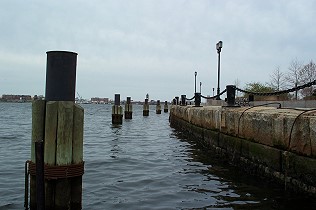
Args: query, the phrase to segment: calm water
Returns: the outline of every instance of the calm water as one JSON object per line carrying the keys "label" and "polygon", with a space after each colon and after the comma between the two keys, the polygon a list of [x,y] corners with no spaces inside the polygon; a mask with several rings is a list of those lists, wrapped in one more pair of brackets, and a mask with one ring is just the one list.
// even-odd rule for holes
{"label": "calm water", "polygon": [[[133,120],[124,120],[122,126],[111,126],[111,105],[83,105],[85,112],[84,154],[85,166],[85,173],[83,179],[83,209],[214,209],[316,209],[316,202],[312,199],[296,194],[284,192],[283,188],[272,183],[267,183],[248,176],[231,167],[217,159],[190,140],[170,127],[167,112],[157,116],[153,105],[149,117],[142,117],[142,106],[134,106]],[[31,103],[0,103],[0,210],[9,209],[23,209],[24,195],[24,162],[30,158],[31,126]]]}

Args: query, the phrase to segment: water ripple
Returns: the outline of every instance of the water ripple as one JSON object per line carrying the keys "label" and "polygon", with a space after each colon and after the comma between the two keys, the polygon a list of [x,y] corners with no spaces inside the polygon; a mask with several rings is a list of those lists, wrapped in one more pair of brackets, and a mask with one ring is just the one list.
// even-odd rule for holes
{"label": "water ripple", "polygon": [[[226,209],[286,209],[290,207],[299,207],[299,203],[304,203],[305,207],[311,209],[315,206],[315,201],[301,196],[288,194],[282,197],[285,193],[281,187],[277,187],[245,175],[205,151],[195,142],[189,139],[169,126],[167,112],[157,116],[152,105],[149,117],[142,117],[142,106],[134,106],[133,120],[123,120],[123,125],[114,127],[111,123],[111,105],[83,105],[85,110],[84,147],[85,173],[83,177],[83,209]],[[0,165],[0,209],[23,209],[24,177],[24,163],[30,156],[31,122],[31,104],[18,104],[0,103],[0,157],[2,161]]]}

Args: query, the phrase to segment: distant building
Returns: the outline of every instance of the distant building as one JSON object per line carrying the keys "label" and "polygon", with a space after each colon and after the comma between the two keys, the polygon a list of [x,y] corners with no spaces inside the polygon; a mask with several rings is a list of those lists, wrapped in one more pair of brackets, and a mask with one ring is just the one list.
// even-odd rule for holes
{"label": "distant building", "polygon": [[109,98],[104,98],[95,97],[91,98],[91,103],[100,104],[108,104],[109,102]]}
{"label": "distant building", "polygon": [[4,95],[6,94],[2,95],[2,101],[11,102],[27,102],[32,101],[32,97],[29,95]]}

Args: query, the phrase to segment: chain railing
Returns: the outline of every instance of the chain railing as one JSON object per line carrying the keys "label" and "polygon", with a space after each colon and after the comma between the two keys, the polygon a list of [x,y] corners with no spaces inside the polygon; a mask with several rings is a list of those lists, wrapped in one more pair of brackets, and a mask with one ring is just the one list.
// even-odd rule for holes
{"label": "chain railing", "polygon": [[[187,98],[186,95],[182,95],[181,98],[181,105],[186,105],[186,101],[190,101],[194,99],[195,99],[195,106],[200,106],[201,100],[201,98],[208,99],[217,99],[222,95],[227,92],[227,102],[228,106],[243,105],[247,104],[248,106],[251,99],[250,100],[250,97],[248,101],[235,101],[235,91],[243,92],[252,96],[272,96],[277,95],[286,94],[316,85],[316,80],[313,81],[293,88],[292,88],[285,90],[278,91],[274,92],[254,92],[252,91],[244,90],[233,85],[228,85],[225,90],[218,94],[214,96],[211,97],[207,97],[200,94],[202,93],[195,93],[195,95],[191,98]],[[175,97],[178,98],[174,104],[178,104],[179,97]]]}
{"label": "chain railing", "polygon": [[249,91],[241,89],[237,87],[235,87],[236,90],[244,93],[253,95],[262,96],[269,96],[285,94],[296,91],[309,87],[313,86],[311,85],[316,85],[316,80],[313,81],[299,86],[289,89],[280,91],[272,92],[268,92],[262,93]]}
{"label": "chain railing", "polygon": [[215,99],[227,92],[227,89],[226,89],[217,95],[210,97],[208,97],[201,95],[202,98],[207,99]]}
{"label": "chain railing", "polygon": [[[220,96],[227,92],[226,88],[225,90],[220,93],[220,94],[210,97],[208,97],[201,95],[202,98],[207,99],[215,99]],[[195,99],[195,96],[191,97],[193,98],[184,98],[187,100],[191,101],[191,100]]]}

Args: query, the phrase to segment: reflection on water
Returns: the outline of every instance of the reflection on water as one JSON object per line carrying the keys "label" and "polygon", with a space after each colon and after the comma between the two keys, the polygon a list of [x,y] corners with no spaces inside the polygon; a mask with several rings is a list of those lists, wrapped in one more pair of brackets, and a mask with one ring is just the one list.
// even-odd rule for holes
{"label": "reflection on water", "polygon": [[[84,137],[84,149],[85,171],[83,178],[83,209],[222,209],[304,209],[313,209],[316,205],[314,200],[302,195],[285,192],[283,187],[248,176],[201,147],[192,140],[169,126],[168,113],[155,114],[155,106],[151,107],[150,116],[142,117],[142,106],[134,106],[133,120],[123,120],[123,125],[114,126],[111,122],[111,105],[90,105],[83,105],[85,112]],[[10,104],[0,103],[0,205],[0,209],[23,209],[24,175],[24,163],[30,156],[31,122],[31,104]]]}
{"label": "reflection on water", "polygon": [[111,127],[113,135],[113,139],[111,140],[110,144],[112,147],[110,151],[112,152],[111,156],[109,157],[113,158],[117,158],[119,154],[122,150],[119,145],[119,137],[121,134],[121,129],[122,125],[120,125],[112,124]]}

